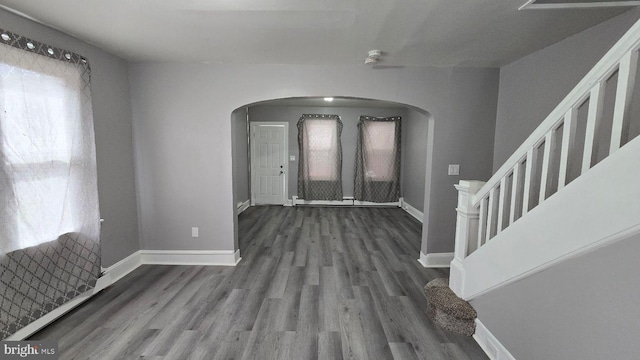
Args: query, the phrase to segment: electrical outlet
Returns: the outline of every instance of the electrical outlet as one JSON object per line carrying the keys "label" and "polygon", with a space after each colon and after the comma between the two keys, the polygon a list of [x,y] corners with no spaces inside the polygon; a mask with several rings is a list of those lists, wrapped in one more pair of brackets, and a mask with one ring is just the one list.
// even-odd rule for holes
{"label": "electrical outlet", "polygon": [[296,161],[296,156],[294,155],[290,155],[289,157],[289,161]]}
{"label": "electrical outlet", "polygon": [[192,227],[191,232],[192,237],[196,238],[199,237],[199,228],[197,227]]}
{"label": "electrical outlet", "polygon": [[460,164],[449,164],[448,167],[448,175],[459,175]]}

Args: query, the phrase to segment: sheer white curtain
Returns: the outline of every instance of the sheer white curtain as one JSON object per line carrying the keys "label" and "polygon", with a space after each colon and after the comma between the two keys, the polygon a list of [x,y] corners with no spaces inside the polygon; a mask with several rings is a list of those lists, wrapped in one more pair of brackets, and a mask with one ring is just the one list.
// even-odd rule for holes
{"label": "sheer white curtain", "polygon": [[298,184],[298,195],[301,199],[310,200],[342,200],[342,152],[341,141],[342,123],[338,115],[304,114],[300,119],[297,125],[299,131],[298,136],[300,154],[299,159]]}
{"label": "sheer white curtain", "polygon": [[87,67],[0,43],[0,207],[0,256],[16,250],[55,240],[61,235],[70,232],[80,233],[95,241],[99,239],[99,218],[94,133]]}
{"label": "sheer white curtain", "polygon": [[354,186],[354,196],[356,200],[376,202],[381,203],[398,201],[400,196],[401,150],[401,117],[379,117],[361,116],[358,125],[358,133],[356,151]]}

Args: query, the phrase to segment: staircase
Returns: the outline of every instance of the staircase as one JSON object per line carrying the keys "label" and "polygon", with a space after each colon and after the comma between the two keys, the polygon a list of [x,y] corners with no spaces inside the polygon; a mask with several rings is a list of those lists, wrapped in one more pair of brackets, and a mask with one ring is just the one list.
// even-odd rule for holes
{"label": "staircase", "polygon": [[632,110],[639,109],[640,87],[636,85],[640,39],[640,20],[609,51],[547,117],[531,135],[487,182],[462,180],[456,187],[459,193],[454,259],[451,264],[449,286],[458,296],[467,301],[556,265],[566,260],[640,233],[640,136],[640,114],[634,116]]}

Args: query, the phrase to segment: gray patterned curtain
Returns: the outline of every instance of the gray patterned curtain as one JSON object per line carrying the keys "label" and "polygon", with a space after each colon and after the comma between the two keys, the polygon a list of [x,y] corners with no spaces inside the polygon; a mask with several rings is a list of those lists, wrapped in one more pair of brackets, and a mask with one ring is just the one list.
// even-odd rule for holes
{"label": "gray patterned curtain", "polygon": [[5,339],[21,328],[94,286],[100,274],[99,215],[94,133],[90,89],[90,68],[87,60],[79,55],[35,41],[7,31],[0,29],[0,230],[0,340]]}
{"label": "gray patterned curtain", "polygon": [[341,134],[343,125],[338,115],[316,115],[304,114],[297,123],[298,130],[299,154],[298,187],[298,197],[305,200],[343,200],[342,185],[342,159]]}
{"label": "gray patterned curtain", "polygon": [[398,201],[400,196],[401,145],[401,116],[383,118],[366,116],[361,116],[358,125],[357,145],[355,166],[354,195],[355,200],[381,203]]}

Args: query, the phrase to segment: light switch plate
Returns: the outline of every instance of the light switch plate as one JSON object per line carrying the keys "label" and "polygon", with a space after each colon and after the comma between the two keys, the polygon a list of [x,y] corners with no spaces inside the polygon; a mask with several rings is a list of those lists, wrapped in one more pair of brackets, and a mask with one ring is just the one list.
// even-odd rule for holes
{"label": "light switch plate", "polygon": [[296,156],[294,155],[290,155],[289,157],[289,161],[296,161]]}
{"label": "light switch plate", "polygon": [[192,227],[191,231],[192,233],[192,237],[197,238],[199,235],[199,228],[197,227]]}
{"label": "light switch plate", "polygon": [[449,164],[448,167],[448,175],[459,175],[460,164]]}

